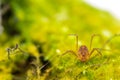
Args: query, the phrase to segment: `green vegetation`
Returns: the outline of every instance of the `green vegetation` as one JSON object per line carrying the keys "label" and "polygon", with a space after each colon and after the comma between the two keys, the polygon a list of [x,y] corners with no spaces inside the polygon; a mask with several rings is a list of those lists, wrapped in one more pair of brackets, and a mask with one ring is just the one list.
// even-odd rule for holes
{"label": "green vegetation", "polygon": [[[95,37],[93,41],[92,48],[102,48],[106,41],[116,34],[119,34],[120,30],[120,25],[118,20],[111,16],[108,12],[100,10],[91,6],[87,4],[82,0],[63,0],[65,1],[57,0],[3,0],[2,2],[3,8],[3,12],[5,8],[6,10],[2,15],[2,25],[4,30],[2,34],[0,29],[0,80],[120,80],[120,36],[111,39],[109,43],[107,43],[103,48],[107,50],[101,50],[102,56],[97,55],[97,52],[94,52],[88,61],[84,63],[77,59],[78,58],[71,54],[68,54],[61,56],[66,50],[76,50],[75,44],[76,42],[75,37],[67,35],[70,34],[79,34],[79,46],[85,44],[89,48],[91,38],[92,34],[100,34],[102,37]],[[10,59],[8,59],[8,54],[7,50],[9,47],[11,51],[10,54]],[[16,44],[18,44],[18,48],[16,48]]]}

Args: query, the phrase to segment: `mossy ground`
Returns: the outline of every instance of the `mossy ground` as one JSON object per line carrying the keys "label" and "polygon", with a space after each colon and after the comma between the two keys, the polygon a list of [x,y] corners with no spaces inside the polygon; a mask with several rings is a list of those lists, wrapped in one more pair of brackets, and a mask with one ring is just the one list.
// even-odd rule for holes
{"label": "mossy ground", "polygon": [[[114,18],[108,13],[106,11],[102,11],[92,7],[87,4],[82,0],[66,0],[62,1],[58,0],[23,0],[25,1],[17,0],[13,0],[9,1],[5,0],[1,2],[4,4],[8,3],[10,8],[8,9],[13,12],[8,15],[9,11],[3,15],[3,21],[2,26],[3,24],[4,32],[0,36],[0,80],[120,80],[120,36],[111,39],[111,41],[103,47],[107,50],[101,50],[102,56],[96,54],[98,53],[96,52],[93,53],[89,60],[84,63],[80,61],[77,57],[69,53],[65,55],[61,56],[68,49],[76,51],[75,44],[75,37],[68,35],[71,34],[79,34],[79,46],[85,45],[89,48],[91,38],[92,34],[100,34],[102,37],[94,37],[92,48],[102,48],[106,41],[116,34],[119,34],[120,30],[120,26],[119,21]],[[22,52],[18,49],[12,51],[9,60],[6,49],[15,47],[16,43],[20,46],[18,47],[24,51]],[[8,16],[7,18],[6,20],[6,16]]]}

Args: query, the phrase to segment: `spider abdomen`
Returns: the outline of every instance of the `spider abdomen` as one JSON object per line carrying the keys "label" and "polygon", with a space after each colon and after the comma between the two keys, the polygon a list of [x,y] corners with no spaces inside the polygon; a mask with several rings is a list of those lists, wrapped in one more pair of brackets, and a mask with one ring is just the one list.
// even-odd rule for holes
{"label": "spider abdomen", "polygon": [[78,55],[79,57],[82,62],[87,61],[89,57],[89,53],[88,49],[85,45],[81,45],[83,46],[80,46],[78,53]]}

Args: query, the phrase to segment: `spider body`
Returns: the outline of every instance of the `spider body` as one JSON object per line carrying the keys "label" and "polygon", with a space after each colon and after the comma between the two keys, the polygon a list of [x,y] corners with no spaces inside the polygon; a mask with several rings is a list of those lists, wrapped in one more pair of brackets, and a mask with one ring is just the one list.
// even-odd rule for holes
{"label": "spider body", "polygon": [[84,62],[88,60],[89,58],[89,53],[88,49],[85,45],[81,45],[78,51],[78,57],[80,60],[80,61]]}
{"label": "spider body", "polygon": [[91,49],[91,47],[94,36],[98,36],[100,35],[93,34],[91,38],[90,47],[90,49],[87,49],[89,48],[85,45],[81,45],[78,49],[78,36],[75,34],[73,34],[71,35],[76,37],[76,51],[71,50],[67,50],[64,54],[63,52],[63,55],[67,53],[73,53],[81,62],[85,62],[88,61],[91,55],[94,51],[96,51],[101,55],[102,55],[100,51],[99,52],[100,49],[99,48],[95,48]]}

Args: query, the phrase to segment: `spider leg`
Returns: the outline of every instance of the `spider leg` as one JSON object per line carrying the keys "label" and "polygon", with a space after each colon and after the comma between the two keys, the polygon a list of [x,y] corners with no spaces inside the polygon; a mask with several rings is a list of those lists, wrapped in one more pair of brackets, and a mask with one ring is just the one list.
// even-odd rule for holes
{"label": "spider leg", "polygon": [[89,55],[90,57],[94,51],[97,51],[102,57],[102,53],[101,53],[99,48],[93,48]]}
{"label": "spider leg", "polygon": [[94,34],[91,36],[90,45],[90,51],[91,49],[93,40],[95,36],[97,36],[101,37],[102,36],[98,34]]}
{"label": "spider leg", "polygon": [[103,49],[106,45],[107,44],[114,38],[120,36],[120,34],[116,34],[114,35],[106,41],[102,47]]}
{"label": "spider leg", "polygon": [[76,51],[78,51],[78,35],[76,34],[68,34],[71,36],[75,36],[76,38]]}
{"label": "spider leg", "polygon": [[[77,57],[78,57],[76,53],[72,50],[67,50],[67,51],[62,54],[63,55],[57,56],[60,57],[68,53],[71,53]],[[48,61],[47,63],[40,67],[40,71],[42,69],[50,63]],[[54,58],[55,56],[56,58],[56,55],[52,57],[51,60],[55,59]]]}
{"label": "spider leg", "polygon": [[78,57],[76,53],[75,52],[71,50],[67,50],[66,52],[62,54],[62,56],[68,53],[71,53],[77,57]]}

